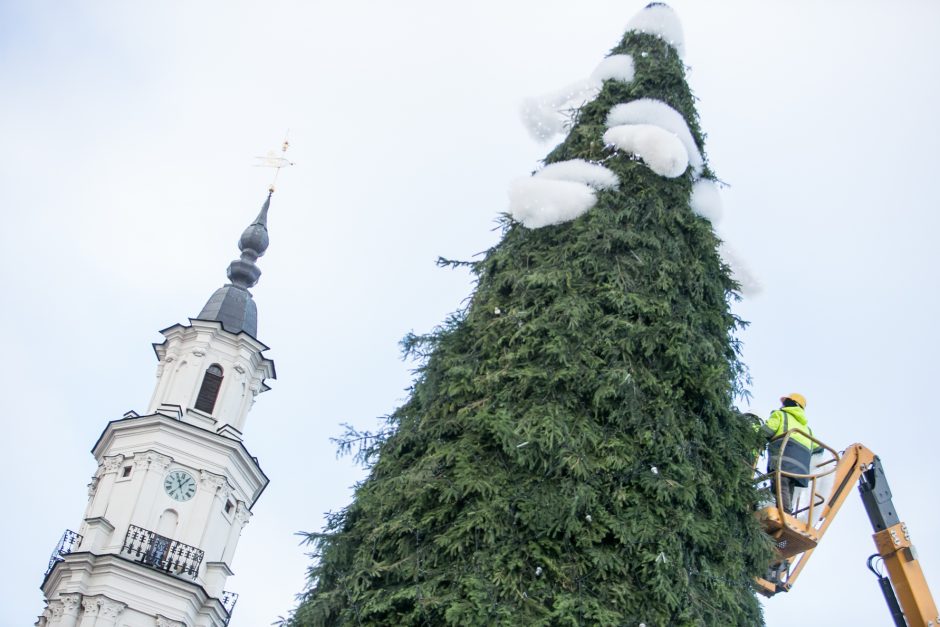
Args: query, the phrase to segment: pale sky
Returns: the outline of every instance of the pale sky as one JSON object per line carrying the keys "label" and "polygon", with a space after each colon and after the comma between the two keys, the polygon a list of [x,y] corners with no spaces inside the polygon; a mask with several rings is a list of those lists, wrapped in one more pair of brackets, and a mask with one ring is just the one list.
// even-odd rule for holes
{"label": "pale sky", "polygon": [[[270,172],[252,167],[252,158],[278,146],[289,128],[295,167],[282,174],[270,216],[271,243],[258,287],[259,338],[270,347],[279,377],[250,413],[244,440],[271,480],[243,534],[226,589],[241,594],[231,627],[262,627],[292,609],[309,561],[294,532],[321,529],[323,512],[345,506],[361,472],[330,443],[344,421],[368,429],[405,399],[411,367],[399,359],[398,341],[407,331],[428,332],[471,292],[467,275],[434,267],[436,256],[467,259],[496,242],[494,218],[507,208],[507,184],[533,170],[552,146],[533,143],[518,119],[520,102],[587,76],[645,2],[531,0],[512,2],[94,2],[41,0],[0,3],[0,165],[2,323],[9,343],[2,373],[10,392],[2,416],[7,445],[0,461],[5,514],[0,525],[6,568],[0,569],[0,625],[31,625],[43,607],[39,585],[51,551],[65,529],[78,530],[95,461],[88,452],[107,422],[130,410],[144,411],[153,390],[157,331],[195,315],[224,278],[239,235],[262,203]],[[936,449],[940,434],[932,396],[940,341],[937,279],[938,77],[940,4],[932,2],[701,2],[673,1],[685,30],[689,80],[697,96],[710,164],[724,182],[725,217],[717,229],[761,280],[765,291],[734,307],[752,325],[745,335],[744,358],[753,376],[751,409],[765,416],[785,392],[803,392],[813,430],[837,449],[860,441],[882,456],[900,516],[910,528],[929,583],[940,598]],[[820,624],[885,625],[890,619],[865,558],[875,550],[860,500],[851,496],[793,591],[765,602],[767,625]]]}

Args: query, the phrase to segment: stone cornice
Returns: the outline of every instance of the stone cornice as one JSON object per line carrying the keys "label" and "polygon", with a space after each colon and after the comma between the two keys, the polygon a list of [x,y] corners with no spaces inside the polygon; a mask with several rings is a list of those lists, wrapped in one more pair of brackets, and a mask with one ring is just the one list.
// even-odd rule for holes
{"label": "stone cornice", "polygon": [[[232,470],[247,479],[252,485],[243,487],[251,491],[244,495],[249,504],[248,508],[252,507],[269,482],[256,459],[248,451],[242,442],[186,422],[179,421],[160,414],[115,420],[108,423],[92,450],[92,454],[99,460],[110,450],[115,441],[124,433],[135,432],[148,435],[147,439],[152,443],[141,462],[148,464],[161,458],[174,459],[153,450],[153,443],[161,442],[165,443],[164,452],[170,446],[165,438],[167,434],[172,434],[196,444],[202,449],[229,460]],[[134,452],[135,463],[141,454]],[[177,457],[176,461],[184,462]]]}
{"label": "stone cornice", "polygon": [[225,576],[230,576],[234,575],[234,573],[226,562],[206,562],[207,569],[212,570],[218,570],[222,572]]}
{"label": "stone cornice", "polygon": [[[190,325],[176,324],[160,331],[166,339],[163,343],[153,343],[155,353],[159,361],[163,362],[168,357],[175,358],[179,356],[172,352],[168,353],[168,344],[173,340],[185,341],[197,337],[200,333],[209,335],[208,341],[225,344],[241,352],[248,348],[246,356],[254,368],[259,371],[261,381],[262,391],[269,389],[263,382],[265,378],[276,379],[276,372],[274,362],[262,354],[270,348],[244,331],[236,335],[223,329],[221,322],[195,319],[190,318]],[[207,342],[200,342],[189,350],[204,351]]]}
{"label": "stone cornice", "polygon": [[[40,586],[47,598],[55,591],[59,591],[58,599],[48,602],[52,613],[76,613],[82,602],[82,597],[98,599],[98,612],[123,610],[123,602],[116,600],[131,591],[104,586],[85,590],[86,582],[109,574],[121,581],[133,581],[147,591],[147,595],[135,597],[133,606],[135,610],[157,616],[162,608],[162,604],[145,605],[154,590],[185,600],[193,616],[208,612],[217,619],[212,624],[223,624],[228,615],[220,600],[211,596],[199,583],[177,577],[137,563],[117,554],[106,554],[100,555],[89,552],[76,552],[63,556],[63,561],[57,562]],[[77,591],[76,586],[82,587],[82,592]]]}
{"label": "stone cornice", "polygon": [[115,528],[113,524],[105,518],[100,516],[95,517],[87,518],[83,521],[88,525],[99,526],[107,533],[113,532]]}

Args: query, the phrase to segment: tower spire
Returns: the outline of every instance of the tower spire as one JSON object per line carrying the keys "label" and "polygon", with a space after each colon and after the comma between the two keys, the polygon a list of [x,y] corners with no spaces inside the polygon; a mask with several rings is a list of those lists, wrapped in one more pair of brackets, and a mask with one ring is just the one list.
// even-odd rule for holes
{"label": "tower spire", "polygon": [[227,269],[227,277],[231,282],[216,290],[196,317],[201,320],[214,320],[220,322],[225,330],[234,333],[245,332],[254,337],[257,333],[257,306],[248,290],[258,283],[262,271],[255,263],[264,254],[269,244],[269,236],[267,228],[267,218],[273,189],[269,189],[268,194],[257,217],[243,232],[237,243],[242,255],[230,263]]}
{"label": "tower spire", "polygon": [[269,237],[267,229],[267,216],[273,191],[271,188],[258,216],[243,232],[238,243],[241,254],[240,258],[232,261],[228,267],[227,274],[233,285],[242,289],[247,289],[257,284],[261,272],[255,262],[264,254],[269,244]]}
{"label": "tower spire", "polygon": [[[218,289],[210,298],[197,317],[202,320],[214,320],[222,323],[224,330],[234,333],[245,332],[254,337],[257,333],[257,307],[248,289],[257,284],[262,272],[255,262],[267,251],[269,243],[267,220],[271,199],[275,188],[273,180],[268,189],[268,194],[257,217],[243,232],[237,244],[242,255],[230,263],[227,270],[227,276],[231,282]],[[275,182],[280,169],[294,164],[284,156],[289,146],[286,138],[281,146],[281,156],[271,151],[264,157],[257,157],[262,162],[256,165],[275,168]]]}

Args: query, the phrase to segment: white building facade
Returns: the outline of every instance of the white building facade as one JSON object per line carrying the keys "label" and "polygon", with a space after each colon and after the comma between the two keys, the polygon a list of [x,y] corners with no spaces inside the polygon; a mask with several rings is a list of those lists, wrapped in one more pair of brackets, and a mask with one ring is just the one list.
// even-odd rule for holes
{"label": "white building facade", "polygon": [[275,378],[274,363],[263,354],[268,348],[257,339],[257,309],[248,289],[256,284],[261,273],[255,263],[268,246],[267,215],[271,197],[270,192],[259,215],[240,237],[241,256],[227,268],[230,282],[214,293],[196,319],[162,330],[165,340],[154,347],[158,360],[156,387],[146,415],[128,412],[124,418],[108,423],[91,450],[99,465],[89,485],[87,508],[77,531],[67,530],[51,558],[41,588],[47,603],[35,627],[221,627],[228,624],[238,596],[224,589],[240,534],[268,480],[242,441],[242,431],[256,396],[269,389],[265,381]]}

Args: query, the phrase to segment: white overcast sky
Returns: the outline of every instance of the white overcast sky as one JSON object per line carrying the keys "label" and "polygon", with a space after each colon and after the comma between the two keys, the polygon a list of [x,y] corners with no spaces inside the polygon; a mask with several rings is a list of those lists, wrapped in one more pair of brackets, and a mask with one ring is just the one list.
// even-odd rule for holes
{"label": "white overcast sky", "polygon": [[[244,440],[272,480],[242,538],[227,588],[241,594],[231,627],[262,627],[292,608],[308,562],[293,532],[321,528],[323,512],[344,506],[360,471],[328,441],[346,421],[367,429],[404,399],[411,376],[396,343],[408,330],[427,331],[460,305],[471,289],[467,275],[434,267],[435,257],[467,258],[495,243],[494,217],[507,208],[506,185],[533,170],[550,147],[531,142],[518,118],[519,102],[585,77],[621,36],[623,27],[644,2],[551,0],[455,2],[182,2],[0,1],[0,282],[5,339],[2,478],[0,625],[30,625],[43,607],[39,585],[50,553],[65,528],[78,529],[95,463],[89,451],[107,421],[146,407],[154,384],[156,331],[196,315],[236,253],[235,241],[263,202],[269,172],[252,167],[252,158],[278,145],[289,127],[296,167],[282,174],[270,217],[271,244],[258,288],[259,332],[281,375],[250,414]],[[928,580],[940,595],[940,547],[935,460],[940,439],[935,398],[938,350],[938,91],[940,3],[932,2],[706,2],[674,1],[685,29],[689,80],[697,96],[711,164],[724,182],[725,219],[717,228],[764,283],[764,292],[735,307],[751,323],[743,354],[754,378],[752,409],[766,415],[784,392],[804,392],[813,429],[838,448],[860,441],[882,455],[901,517],[911,528]],[[874,551],[864,510],[853,495],[792,592],[765,603],[767,624],[885,625],[890,619],[864,559]]]}

